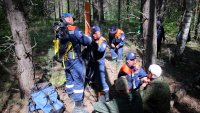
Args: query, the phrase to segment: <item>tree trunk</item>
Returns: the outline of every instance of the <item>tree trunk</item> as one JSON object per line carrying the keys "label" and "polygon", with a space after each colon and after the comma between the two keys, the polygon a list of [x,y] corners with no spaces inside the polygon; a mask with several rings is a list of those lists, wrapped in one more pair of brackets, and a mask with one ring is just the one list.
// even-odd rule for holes
{"label": "tree trunk", "polygon": [[100,8],[100,14],[99,12],[100,16],[100,20],[99,18],[100,22],[102,22],[104,21],[104,11],[103,4],[104,4],[103,0],[99,0]]}
{"label": "tree trunk", "polygon": [[93,0],[93,20],[96,25],[100,24],[99,23],[99,10],[98,12],[99,8],[98,0]]}
{"label": "tree trunk", "polygon": [[188,39],[188,35],[189,31],[192,18],[194,4],[194,0],[187,0],[185,1],[186,3],[186,7],[182,22],[181,27],[181,36],[180,34],[181,40],[181,44],[177,44],[177,46],[176,50],[175,57],[177,60],[180,59],[181,59],[183,53],[185,48],[187,39]]}
{"label": "tree trunk", "polygon": [[157,12],[158,18],[162,23],[164,20],[164,18],[166,6],[166,0],[158,0],[157,10],[158,14]]}
{"label": "tree trunk", "polygon": [[17,67],[17,74],[19,79],[20,85],[21,90],[22,88],[22,93],[26,95],[27,96],[29,95],[31,90],[29,90],[33,87],[34,83],[33,78],[34,80],[34,73],[32,59],[31,54],[32,56],[32,51],[31,44],[27,28],[26,20],[25,20],[23,11],[23,7],[20,0],[4,0],[6,7],[8,21],[9,21],[13,38],[13,39],[15,43],[15,48]]}
{"label": "tree trunk", "polygon": [[70,13],[70,4],[69,0],[67,0],[67,7],[68,11],[67,9],[68,13]]}
{"label": "tree trunk", "polygon": [[121,10],[121,0],[118,0],[118,27],[120,27],[120,18],[121,12],[120,14]]}
{"label": "tree trunk", "polygon": [[61,0],[58,0],[59,13],[59,18],[61,18],[62,11],[61,8]]}
{"label": "tree trunk", "polygon": [[80,23],[80,16],[79,9],[80,11],[79,6],[79,0],[75,0],[75,8],[76,6],[75,11],[75,16],[79,23]]}
{"label": "tree trunk", "polygon": [[143,28],[144,45],[144,65],[146,72],[148,68],[151,64],[156,62],[157,44],[157,40],[156,23],[156,0],[143,0],[145,1],[143,5],[143,21],[144,19]]}
{"label": "tree trunk", "polygon": [[126,6],[126,8],[128,21],[130,20],[129,17],[130,4],[130,0],[127,0],[126,3],[127,8]]}
{"label": "tree trunk", "polygon": [[[197,22],[195,24],[195,34],[194,38],[195,40],[199,39],[200,35],[199,37],[200,33],[200,13],[199,9],[200,5],[199,7],[200,3],[199,4],[200,0],[197,0],[197,5],[198,3],[197,8],[196,16],[197,14],[198,16],[197,17]],[[197,13],[198,11],[198,14]]]}

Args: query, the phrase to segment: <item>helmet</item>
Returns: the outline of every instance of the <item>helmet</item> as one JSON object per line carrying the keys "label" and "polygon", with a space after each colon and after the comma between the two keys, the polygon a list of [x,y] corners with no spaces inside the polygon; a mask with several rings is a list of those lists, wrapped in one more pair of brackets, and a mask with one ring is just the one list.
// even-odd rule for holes
{"label": "helmet", "polygon": [[152,78],[159,78],[157,77],[161,76],[162,72],[162,70],[160,66],[156,64],[151,64],[153,65],[150,65],[148,69],[150,73],[151,72],[153,74]]}
{"label": "helmet", "polygon": [[136,57],[136,53],[128,53],[126,56],[126,62],[127,60],[136,59],[137,55]]}

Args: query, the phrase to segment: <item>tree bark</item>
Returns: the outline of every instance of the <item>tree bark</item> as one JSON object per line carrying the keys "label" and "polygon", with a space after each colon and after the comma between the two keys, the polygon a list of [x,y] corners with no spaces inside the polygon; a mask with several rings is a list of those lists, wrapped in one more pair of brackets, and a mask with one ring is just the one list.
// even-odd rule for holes
{"label": "tree bark", "polygon": [[177,46],[175,56],[178,61],[179,58],[180,60],[185,49],[187,38],[188,40],[188,35],[191,23],[193,13],[194,1],[195,0],[187,0],[185,1],[186,3],[186,7],[183,18],[181,26],[181,36],[180,34],[181,39],[181,43],[179,44],[177,44]]}
{"label": "tree bark", "polygon": [[99,7],[98,0],[93,0],[93,19],[95,24],[98,25],[99,23],[99,14],[100,16],[98,9],[99,11]]}
{"label": "tree bark", "polygon": [[158,18],[162,23],[164,20],[164,18],[166,6],[166,0],[158,0],[157,11]]}
{"label": "tree bark", "polygon": [[[197,5],[198,3],[197,8],[196,16],[197,15],[198,15],[197,18],[197,22],[195,24],[195,34],[194,38],[195,40],[199,39],[200,35],[199,37],[200,33],[200,10],[199,12],[200,2],[199,4],[200,0],[197,0]],[[198,12],[198,13],[197,14],[197,12]]]}
{"label": "tree bark", "polygon": [[156,23],[156,0],[144,0],[143,9],[143,21],[144,21],[143,25],[143,29],[144,45],[144,65],[146,72],[149,66],[150,65],[156,62],[157,45],[157,40]]}
{"label": "tree bark", "polygon": [[79,0],[75,0],[75,8],[76,6],[75,11],[75,16],[79,23],[80,23],[80,13],[79,4]]}
{"label": "tree bark", "polygon": [[69,0],[67,0],[67,7],[68,11],[67,9],[68,13],[70,13],[70,4]]}
{"label": "tree bark", "polygon": [[104,2],[103,1],[105,0],[99,0],[100,8],[100,20],[99,18],[100,22],[103,22],[104,20],[104,10],[103,6]]}
{"label": "tree bark", "polygon": [[118,0],[118,26],[120,26],[120,21],[121,9],[121,0]]}
{"label": "tree bark", "polygon": [[26,95],[27,96],[29,96],[31,90],[29,90],[33,87],[34,83],[33,78],[34,80],[34,73],[32,59],[31,54],[32,56],[32,51],[30,39],[27,28],[27,26],[23,11],[23,7],[20,3],[22,2],[19,0],[4,0],[5,6],[6,4],[7,17],[10,24],[12,34],[14,42],[15,42],[15,48],[17,67],[17,74],[19,79],[20,85],[21,90],[22,88],[22,93]]}

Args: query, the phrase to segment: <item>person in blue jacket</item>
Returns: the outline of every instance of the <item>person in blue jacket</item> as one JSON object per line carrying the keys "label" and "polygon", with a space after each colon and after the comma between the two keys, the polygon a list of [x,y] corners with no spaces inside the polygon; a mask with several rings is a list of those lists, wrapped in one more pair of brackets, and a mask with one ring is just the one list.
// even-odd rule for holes
{"label": "person in blue jacket", "polygon": [[[91,70],[93,71],[93,75],[92,79],[94,83],[94,85],[98,93],[98,97],[99,101],[109,101],[109,87],[106,81],[105,74],[105,58],[107,42],[105,38],[101,35],[100,28],[99,26],[93,26],[91,32],[92,38],[93,40],[91,45],[87,48],[90,53],[89,65],[88,65]],[[103,99],[101,99],[99,98],[103,96]]]}
{"label": "person in blue jacket", "polygon": [[161,21],[158,20],[157,23],[157,57],[159,57],[161,53],[161,49],[162,41],[164,44],[165,38],[165,32],[164,28],[161,24]]}
{"label": "person in blue jacket", "polygon": [[122,66],[119,72],[118,77],[118,78],[122,76],[125,76],[127,78],[130,89],[130,91],[133,91],[138,89],[140,85],[142,85],[143,82],[147,82],[147,75],[143,68],[141,67],[137,61],[136,56],[136,54],[134,53],[128,53],[126,56],[126,63],[123,65]]}
{"label": "person in blue jacket", "polygon": [[123,53],[123,48],[125,41],[125,35],[123,31],[115,26],[112,26],[110,31],[109,34],[109,41],[111,54],[112,60],[117,59],[117,61],[122,61]]}
{"label": "person in blue jacket", "polygon": [[82,57],[81,52],[81,45],[85,45],[83,46],[90,45],[92,41],[92,40],[90,36],[87,36],[82,33],[78,27],[73,25],[74,23],[72,16],[70,13],[64,13],[61,18],[61,20],[64,26],[64,28],[60,34],[61,34],[64,41],[62,42],[65,47],[64,63],[65,68],[66,80],[66,92],[70,98],[74,100],[75,102],[75,107],[73,111],[75,113],[79,112],[80,113],[85,113],[88,112],[84,110],[83,107],[84,90],[85,78],[85,72],[83,71],[86,71]]}

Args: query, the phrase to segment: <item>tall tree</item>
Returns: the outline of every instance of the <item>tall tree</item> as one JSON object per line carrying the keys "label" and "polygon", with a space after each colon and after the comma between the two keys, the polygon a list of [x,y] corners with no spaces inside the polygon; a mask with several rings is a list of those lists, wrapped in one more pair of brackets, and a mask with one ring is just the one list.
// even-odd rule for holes
{"label": "tall tree", "polygon": [[121,9],[121,0],[118,0],[118,26],[120,26],[120,21]]}
{"label": "tall tree", "polygon": [[158,0],[157,3],[157,14],[159,18],[161,21],[162,23],[164,20],[164,18],[166,6],[166,0]]}
{"label": "tall tree", "polygon": [[92,4],[93,8],[93,19],[95,24],[99,24],[99,20],[100,22],[99,18],[99,14],[100,16],[99,11],[99,4],[98,0],[93,0],[93,6]]}
{"label": "tall tree", "polygon": [[71,1],[67,0],[67,7],[68,11],[67,9],[68,13],[70,13],[70,2]]}
{"label": "tall tree", "polygon": [[19,79],[20,85],[21,91],[22,89],[22,94],[24,94],[28,96],[31,90],[29,90],[33,87],[34,83],[33,78],[34,80],[34,73],[32,59],[31,54],[32,56],[32,49],[30,40],[28,32],[28,29],[24,15],[22,1],[18,0],[4,0],[5,5],[7,14],[8,21],[9,21],[13,38],[13,39],[15,43],[15,53],[17,65],[17,74]]}
{"label": "tall tree", "polygon": [[144,46],[144,65],[146,72],[150,64],[155,63],[156,61],[157,44],[157,40],[156,23],[156,0],[144,0],[142,1],[143,7],[143,30]]}
{"label": "tall tree", "polygon": [[[196,3],[197,7],[196,5],[196,17],[193,18],[195,18],[194,22],[195,26],[194,24],[195,29],[194,27],[195,33],[194,39],[196,39],[194,40],[200,39],[200,35],[199,37],[200,33],[200,10],[199,12],[200,4],[200,0],[197,0]],[[197,21],[196,20],[197,17]],[[197,16],[197,15],[198,15],[199,16]]]}
{"label": "tall tree", "polygon": [[103,22],[104,20],[104,7],[103,9],[104,0],[98,0],[99,2],[100,8],[99,12],[100,11],[99,15],[100,13],[99,18],[100,22]]}
{"label": "tall tree", "polygon": [[80,11],[79,4],[79,0],[75,0],[75,15],[76,19],[78,19],[79,24],[80,22]]}
{"label": "tall tree", "polygon": [[181,58],[183,53],[185,49],[187,38],[188,40],[188,35],[191,23],[193,12],[193,10],[195,2],[194,0],[185,0],[185,6],[186,4],[184,15],[183,14],[183,19],[181,23],[181,29],[180,33],[181,31],[180,36],[181,42],[179,45],[178,43],[176,49],[175,54],[175,59],[177,60]]}

